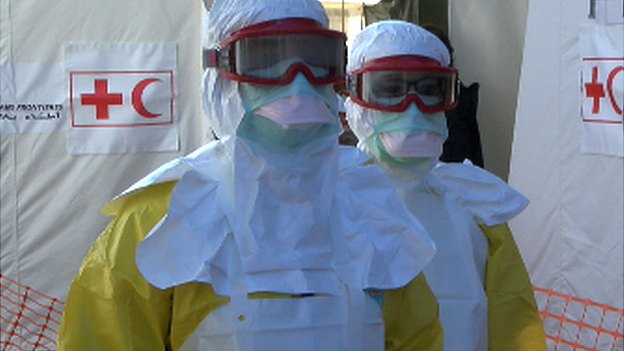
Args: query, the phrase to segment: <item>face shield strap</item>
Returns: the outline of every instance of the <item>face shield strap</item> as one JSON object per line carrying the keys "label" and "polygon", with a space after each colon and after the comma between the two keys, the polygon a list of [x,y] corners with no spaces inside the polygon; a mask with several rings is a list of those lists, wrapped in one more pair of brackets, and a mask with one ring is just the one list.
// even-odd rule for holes
{"label": "face shield strap", "polygon": [[452,68],[443,66],[436,60],[430,57],[415,55],[398,55],[392,56],[384,57],[365,62],[360,68],[353,71],[352,74],[359,74],[368,71],[391,70],[401,70],[405,71],[418,70],[433,70],[437,69],[446,70],[455,70]]}
{"label": "face shield strap", "polygon": [[284,18],[258,23],[235,31],[227,38],[220,43],[220,46],[223,47],[227,45],[243,38],[270,36],[278,35],[301,34],[308,34],[328,36],[339,37],[344,37],[346,41],[346,36],[341,32],[325,29],[321,24],[314,20],[309,18]]}
{"label": "face shield strap", "polygon": [[232,70],[231,57],[230,51],[232,50],[230,46],[224,48],[216,47],[209,49],[203,49],[203,65],[204,69],[209,68],[221,68],[227,72]]}

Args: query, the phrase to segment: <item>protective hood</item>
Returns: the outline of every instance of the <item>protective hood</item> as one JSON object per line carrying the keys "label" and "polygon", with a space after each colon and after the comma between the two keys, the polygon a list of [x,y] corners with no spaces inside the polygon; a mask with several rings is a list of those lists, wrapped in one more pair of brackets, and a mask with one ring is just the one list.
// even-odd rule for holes
{"label": "protective hood", "polygon": [[[328,20],[321,3],[315,0],[266,0],[262,1],[252,0],[215,0],[208,15],[204,46],[208,48],[218,46],[220,42],[235,31],[253,24],[280,18],[288,18],[299,17],[312,19],[327,27]],[[219,69],[208,69],[204,70],[202,90],[202,99],[204,111],[215,133],[220,137],[234,134],[244,114],[244,110],[238,89],[239,83],[225,79],[219,74]]]}
{"label": "protective hood", "polygon": [[376,22],[368,26],[355,37],[348,59],[347,72],[351,72],[359,68],[366,62],[384,57],[404,55],[414,55],[428,57],[435,59],[443,66],[447,67],[450,63],[450,56],[448,50],[442,41],[436,36],[427,30],[408,22],[396,20],[388,20]]}
{"label": "protective hood", "polygon": [[[404,55],[415,55],[427,57],[437,60],[443,66],[447,67],[450,63],[450,56],[448,50],[442,41],[432,33],[412,23],[395,20],[375,22],[367,27],[355,37],[348,59],[347,69],[348,73],[358,69],[366,62],[384,57]],[[356,104],[349,97],[345,103],[347,118],[349,125],[359,140],[358,147],[370,155],[372,153],[365,141],[375,132],[375,123],[372,110]]]}

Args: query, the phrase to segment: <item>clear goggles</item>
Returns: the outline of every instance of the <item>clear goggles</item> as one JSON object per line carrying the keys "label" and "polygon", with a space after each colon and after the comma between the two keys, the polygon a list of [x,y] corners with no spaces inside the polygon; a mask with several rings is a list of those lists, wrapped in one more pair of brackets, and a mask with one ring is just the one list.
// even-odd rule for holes
{"label": "clear goggles", "polygon": [[347,84],[351,98],[355,102],[365,107],[390,112],[400,112],[406,110],[412,102],[416,103],[420,110],[425,113],[431,113],[449,110],[456,106],[458,89],[458,73],[456,69],[441,66],[437,60],[426,57],[411,55],[403,55],[383,58],[367,62],[360,68],[352,72],[347,79]]}
{"label": "clear goggles", "polygon": [[227,79],[240,82],[273,85],[284,85],[290,83],[298,72],[302,72],[310,83],[320,85],[331,84],[341,82],[345,80],[346,37],[344,33],[323,28],[318,22],[305,18],[289,18],[259,23],[237,31],[220,43],[220,47],[204,51],[204,67],[219,67],[222,75]]}

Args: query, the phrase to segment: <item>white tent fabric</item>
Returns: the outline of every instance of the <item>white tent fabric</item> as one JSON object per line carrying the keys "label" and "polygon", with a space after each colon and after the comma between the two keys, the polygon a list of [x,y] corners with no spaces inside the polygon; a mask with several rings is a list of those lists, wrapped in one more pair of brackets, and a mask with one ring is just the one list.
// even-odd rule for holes
{"label": "white tent fabric", "polygon": [[[510,169],[509,182],[531,200],[529,207],[510,224],[536,289],[536,296],[544,321],[550,349],[557,343],[570,346],[577,342],[588,350],[620,350],[624,348],[622,317],[624,313],[624,246],[624,193],[623,158],[608,152],[588,152],[582,147],[588,136],[608,145],[620,143],[623,134],[621,109],[612,123],[601,123],[605,127],[615,129],[614,134],[587,129],[587,115],[591,113],[592,95],[585,83],[591,83],[591,74],[584,73],[590,65],[585,61],[601,62],[599,80],[608,80],[608,75],[601,72],[610,65],[607,71],[615,72],[611,86],[615,93],[616,105],[622,106],[622,76],[620,68],[624,63],[624,47],[621,0],[600,0],[595,3],[608,6],[596,8],[595,19],[589,18],[590,2],[582,0],[530,0]],[[609,13],[620,13],[615,19],[605,20],[605,7],[610,7]],[[589,40],[602,50],[581,43]],[[606,91],[602,100],[609,99]]]}
{"label": "white tent fabric", "polygon": [[[0,158],[0,295],[2,308],[0,350],[32,350],[37,340],[49,349],[54,349],[55,324],[40,326],[46,318],[58,321],[69,284],[92,243],[110,219],[99,214],[99,208],[117,194],[164,162],[188,153],[211,139],[199,100],[201,73],[201,28],[204,9],[201,1],[95,0],[0,0]],[[109,92],[114,92],[113,80],[119,80],[124,94],[119,106],[109,106],[110,121],[117,117],[115,108],[143,112],[138,121],[161,118],[146,112],[161,103],[168,108],[163,127],[152,128],[131,122],[122,122],[120,130],[129,125],[134,127],[123,139],[114,139],[112,148],[100,148],[92,141],[107,133],[115,138],[110,128],[90,128],[91,137],[74,140],[74,147],[91,143],[86,154],[70,154],[68,137],[75,129],[76,106],[81,100],[70,101],[70,88],[79,82],[70,78],[70,71],[88,75],[100,71],[90,79],[110,82]],[[67,47],[80,48],[91,47],[105,54],[84,60],[85,67],[68,66]],[[109,53],[122,46],[131,58],[127,61]],[[165,137],[154,139],[155,130],[168,129]],[[46,306],[36,301],[54,305],[55,313],[51,318]],[[159,100],[156,82],[166,89]],[[83,112],[96,111],[96,106],[87,106]],[[150,80],[150,74],[161,81]],[[40,329],[44,335],[36,335]]]}

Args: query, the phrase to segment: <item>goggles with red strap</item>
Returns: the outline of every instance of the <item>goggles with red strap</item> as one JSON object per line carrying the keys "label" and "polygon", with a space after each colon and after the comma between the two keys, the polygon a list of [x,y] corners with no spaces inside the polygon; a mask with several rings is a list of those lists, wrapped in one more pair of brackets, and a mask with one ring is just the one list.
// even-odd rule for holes
{"label": "goggles with red strap", "polygon": [[232,81],[271,85],[284,85],[290,83],[298,72],[302,72],[310,83],[320,85],[330,84],[344,81],[345,75],[346,37],[344,33],[323,28],[318,22],[307,18],[287,18],[259,23],[233,32],[231,36],[222,41],[219,47],[204,52],[204,66],[220,68],[222,76]]}
{"label": "goggles with red strap", "polygon": [[429,113],[444,111],[451,109],[457,104],[458,80],[458,73],[456,69],[442,66],[437,60],[427,57],[412,55],[401,55],[382,58],[365,62],[362,67],[352,72],[347,79],[347,85],[352,100],[365,107],[390,112],[401,112],[408,108],[411,102],[415,102],[422,112]]}

